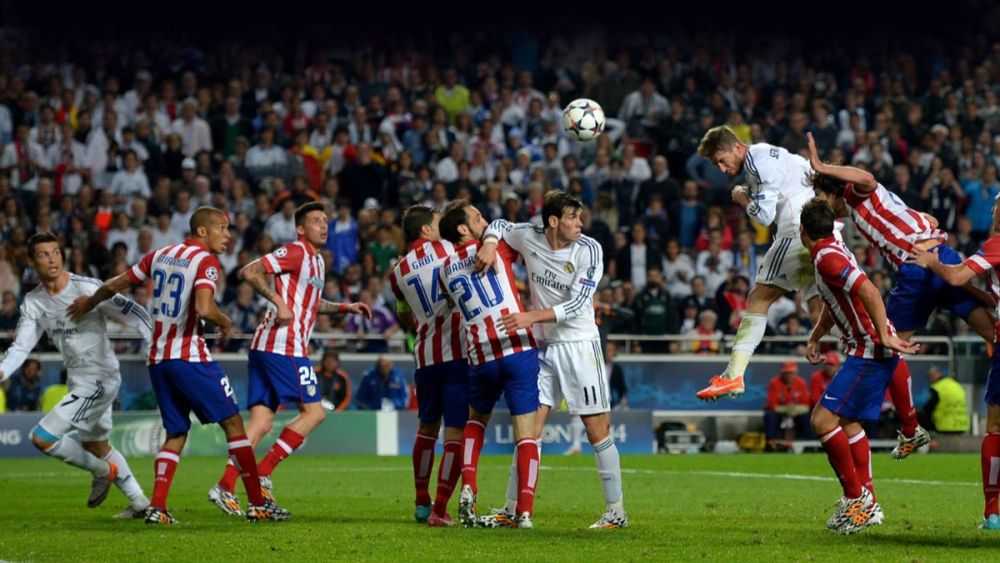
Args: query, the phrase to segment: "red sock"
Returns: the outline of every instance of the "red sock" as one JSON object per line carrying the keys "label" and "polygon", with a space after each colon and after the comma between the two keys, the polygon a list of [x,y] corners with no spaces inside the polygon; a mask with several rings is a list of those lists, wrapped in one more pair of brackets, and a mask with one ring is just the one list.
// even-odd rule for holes
{"label": "red sock", "polygon": [[874,493],[871,463],[871,453],[869,441],[863,429],[859,433],[848,437],[854,466],[856,474],[861,485],[869,490],[872,494],[874,499]]}
{"label": "red sock", "polygon": [[429,487],[434,461],[436,437],[422,434],[417,432],[412,451],[412,462],[416,495],[415,505],[426,506],[431,504]]}
{"label": "red sock", "polygon": [[245,487],[249,504],[261,506],[265,503],[260,486],[260,480],[256,461],[250,440],[244,435],[239,435],[228,438],[228,449],[231,460],[239,472]]}
{"label": "red sock", "polygon": [[294,451],[300,447],[305,437],[288,428],[284,428],[280,435],[259,465],[257,469],[260,476],[267,477],[271,475],[278,464],[284,459],[291,455]]}
{"label": "red sock", "polygon": [[846,435],[839,425],[833,429],[821,435],[820,440],[827,454],[829,461],[842,485],[845,497],[853,499],[860,497],[862,493],[862,487],[856,472],[851,452],[851,448]]}
{"label": "red sock", "polygon": [[433,510],[437,515],[442,516],[446,515],[447,506],[462,470],[460,462],[463,444],[459,441],[446,441],[444,445],[444,451],[440,462],[436,492]]}
{"label": "red sock", "polygon": [[166,501],[179,460],[179,453],[175,451],[164,448],[160,450],[155,458],[154,465],[155,482],[153,496],[151,500],[151,506],[164,510],[166,510]]}
{"label": "red sock", "polygon": [[529,438],[521,440],[517,444],[518,494],[516,512],[519,515],[525,512],[532,514],[538,475],[539,465],[538,445],[534,439]]}
{"label": "red sock", "polygon": [[998,507],[998,498],[1000,498],[1000,433],[987,433],[983,439],[981,449],[982,482],[985,501],[984,518],[992,514],[1000,514],[1000,507]]}
{"label": "red sock", "polygon": [[239,477],[240,473],[231,460],[227,464],[223,474],[218,483],[219,487],[224,490],[231,493],[234,492],[236,481]]}
{"label": "red sock", "polygon": [[914,436],[918,424],[915,408],[913,404],[910,371],[906,359],[900,358],[889,385],[889,392],[895,410],[900,420],[902,434],[910,439]]}
{"label": "red sock", "polygon": [[478,494],[477,475],[478,463],[484,439],[485,429],[485,425],[478,421],[470,420],[466,423],[463,433],[463,452],[462,475],[463,484],[471,487],[473,491]]}

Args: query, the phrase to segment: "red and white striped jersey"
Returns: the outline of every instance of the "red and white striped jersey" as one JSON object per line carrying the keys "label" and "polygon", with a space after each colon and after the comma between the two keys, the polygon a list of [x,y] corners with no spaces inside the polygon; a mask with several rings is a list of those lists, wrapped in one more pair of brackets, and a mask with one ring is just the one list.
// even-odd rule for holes
{"label": "red and white striped jersey", "polygon": [[[988,285],[990,293],[996,302],[996,311],[1000,313],[1000,275],[996,269],[1000,264],[1000,234],[994,234],[985,242],[977,253],[964,260],[963,264],[971,269],[979,276],[989,273],[989,281]],[[995,325],[998,335],[1000,335],[1000,321],[996,321]],[[1000,336],[995,339],[1000,343]]]}
{"label": "red and white striped jersey", "polygon": [[293,321],[283,326],[275,326],[277,307],[269,302],[262,321],[257,327],[251,346],[253,350],[297,357],[308,357],[308,345],[315,323],[325,281],[325,262],[307,241],[301,239],[285,244],[260,258],[265,271],[274,275],[276,295],[286,303],[293,313]]}
{"label": "red and white striped jersey", "polygon": [[406,303],[416,322],[416,340],[414,351],[417,369],[465,358],[462,337],[461,317],[457,308],[450,306],[439,284],[440,270],[446,258],[455,251],[451,242],[419,239],[410,246],[410,251],[399,261],[390,274],[391,287],[397,299]]}
{"label": "red and white striped jersey", "polygon": [[[861,286],[868,278],[859,266],[849,248],[835,237],[831,236],[818,242],[811,253],[816,270],[817,288],[841,333],[842,341],[845,345],[845,354],[862,358],[877,359],[892,358],[897,352],[882,345],[873,322],[858,293]],[[895,329],[891,322],[886,319],[888,334],[895,334]]]}
{"label": "red and white striped jersey", "polygon": [[948,234],[937,228],[922,214],[910,208],[894,194],[880,184],[871,192],[858,191],[853,184],[848,184],[844,192],[844,198],[851,210],[852,218],[863,235],[885,258],[897,268],[907,260],[914,244],[921,241],[932,239],[947,243]]}
{"label": "red and white striped jersey", "polygon": [[504,315],[523,311],[511,266],[517,255],[502,240],[498,248],[496,268],[491,268],[482,274],[475,273],[474,268],[476,253],[479,247],[479,241],[471,241],[456,248],[454,253],[446,259],[440,274],[442,289],[459,308],[465,334],[466,356],[471,365],[478,365],[537,347],[530,328],[521,329],[510,335],[499,321]]}
{"label": "red and white striped jersey", "polygon": [[213,361],[203,336],[203,322],[197,315],[194,305],[194,291],[199,288],[208,288],[215,292],[222,270],[220,262],[203,243],[189,238],[182,243],[158,249],[146,255],[126,273],[135,285],[152,279],[151,315],[153,320],[153,330],[148,363],[153,364],[163,361],[175,359],[193,362],[208,362]]}

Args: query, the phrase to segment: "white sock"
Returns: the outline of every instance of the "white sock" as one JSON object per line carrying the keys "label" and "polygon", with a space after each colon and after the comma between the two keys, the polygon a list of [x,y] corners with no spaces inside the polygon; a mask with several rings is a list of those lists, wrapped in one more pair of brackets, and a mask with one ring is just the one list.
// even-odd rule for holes
{"label": "white sock", "polygon": [[[504,508],[508,513],[515,514],[519,489],[517,466],[517,451],[515,450],[511,466],[509,472],[505,503]],[[542,445],[541,440],[536,440],[538,452],[539,468],[541,459]]]}
{"label": "white sock", "polygon": [[756,314],[747,314],[742,319],[736,335],[736,339],[729,363],[724,373],[731,378],[743,375],[752,355],[761,341],[766,331],[767,321],[766,315]]}
{"label": "white sock", "polygon": [[601,481],[607,508],[615,510],[620,513],[624,513],[623,504],[623,497],[621,477],[620,458],[619,452],[611,436],[609,436],[603,441],[594,446],[596,463]]}
{"label": "white sock", "polygon": [[45,453],[59,459],[68,464],[88,471],[96,477],[103,477],[109,474],[110,468],[107,462],[100,459],[84,449],[80,443],[72,438],[63,436],[45,451]]}
{"label": "white sock", "polygon": [[102,458],[104,461],[115,464],[118,469],[118,473],[115,483],[125,496],[131,501],[133,505],[140,506],[144,504],[148,504],[148,500],[145,496],[143,491],[137,480],[134,476],[125,458],[122,454],[112,447],[109,453]]}

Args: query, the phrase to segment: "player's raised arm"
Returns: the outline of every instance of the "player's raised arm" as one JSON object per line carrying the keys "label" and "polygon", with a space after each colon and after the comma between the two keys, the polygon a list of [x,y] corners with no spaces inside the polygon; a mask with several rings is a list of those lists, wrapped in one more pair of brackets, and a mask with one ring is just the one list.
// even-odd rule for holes
{"label": "player's raised arm", "polygon": [[529,223],[512,223],[502,219],[497,219],[488,225],[484,233],[482,243],[477,254],[475,271],[481,272],[490,267],[495,267],[497,249],[501,240],[507,243],[515,252],[522,253],[524,246],[524,235],[536,228]]}
{"label": "player's raised arm", "polygon": [[70,319],[74,322],[78,322],[81,317],[112,297],[116,294],[143,281],[145,278],[138,280],[134,279],[133,268],[109,280],[105,281],[95,293],[89,296],[82,296],[77,298],[67,309],[67,313]]}
{"label": "player's raised arm", "polygon": [[35,319],[28,314],[25,305],[20,306],[20,317],[16,329],[14,342],[7,350],[0,364],[0,383],[10,377],[23,363],[31,351],[36,345],[44,332]]}
{"label": "player's raised arm", "polygon": [[370,319],[372,315],[370,307],[364,303],[360,302],[346,303],[333,302],[321,299],[318,308],[318,313],[323,314],[361,314]]}
{"label": "player's raised arm", "polygon": [[[264,260],[268,257],[266,256],[251,262],[239,271],[239,278],[245,281],[259,294],[276,306],[276,325],[281,326],[286,325],[291,322],[294,316],[287,304],[272,288],[266,277],[267,271]],[[280,267],[276,270],[281,272]]]}
{"label": "player's raised arm", "polygon": [[856,167],[836,165],[825,163],[820,159],[816,145],[811,132],[807,136],[810,155],[810,163],[814,171],[820,174],[832,176],[845,182],[852,183],[857,191],[864,193],[875,190],[877,186],[877,180],[871,173]]}
{"label": "player's raised arm", "polygon": [[113,319],[138,332],[146,343],[151,342],[152,328],[152,320],[149,314],[143,307],[127,297],[116,293],[109,301],[105,301],[98,305],[97,310],[107,318]]}
{"label": "player's raised arm", "polygon": [[941,263],[936,249],[925,250],[915,245],[910,254],[911,260],[922,267],[927,268],[952,285],[957,286],[964,286],[973,279],[989,271],[992,267],[989,262],[983,256],[975,255],[960,264],[950,265]]}

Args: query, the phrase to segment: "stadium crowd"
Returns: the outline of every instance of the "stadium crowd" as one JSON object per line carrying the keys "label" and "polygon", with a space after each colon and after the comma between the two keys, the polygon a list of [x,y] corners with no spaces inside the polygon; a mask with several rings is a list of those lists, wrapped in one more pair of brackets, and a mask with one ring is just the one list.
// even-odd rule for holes
{"label": "stadium crowd", "polygon": [[[380,353],[399,328],[392,313],[394,300],[385,276],[406,246],[400,224],[401,209],[419,202],[441,210],[453,198],[469,198],[489,218],[538,222],[544,192],[566,189],[586,203],[585,231],[603,245],[606,271],[597,306],[601,333],[691,334],[689,343],[643,342],[632,351],[718,353],[717,335],[736,331],[769,231],[750,223],[728,194],[741,179],[728,177],[694,151],[703,132],[725,123],[745,142],[770,142],[802,154],[811,131],[826,159],[865,167],[907,204],[937,217],[962,253],[973,253],[989,231],[991,202],[1000,191],[999,44],[972,36],[875,50],[866,44],[808,55],[791,44],[739,51],[722,37],[610,38],[589,35],[532,37],[510,48],[484,34],[427,39],[419,35],[331,49],[320,40],[232,44],[203,40],[181,45],[153,35],[143,46],[125,40],[80,44],[77,36],[47,37],[7,31],[0,43],[0,334],[16,328],[19,300],[39,282],[28,264],[25,242],[33,232],[51,230],[63,238],[70,271],[106,280],[154,248],[183,239],[194,208],[211,204],[229,213],[236,241],[220,259],[227,273],[217,297],[241,333],[252,333],[264,303],[236,274],[241,266],[296,236],[292,213],[299,204],[323,201],[330,216],[325,299],[364,302],[373,306],[373,319],[319,316],[316,332],[366,334],[374,338],[319,340],[322,345]],[[560,126],[562,106],[577,96],[595,99],[608,113],[606,133],[590,144],[571,141]],[[794,295],[771,307],[769,333],[805,336],[810,321]],[[892,269],[848,227],[848,241],[877,286],[890,288]],[[952,335],[965,329],[942,315],[928,331]],[[249,341],[234,339],[219,346],[240,351]],[[772,343],[774,351],[795,351],[795,344]],[[150,295],[140,286],[133,297],[146,304]]]}

